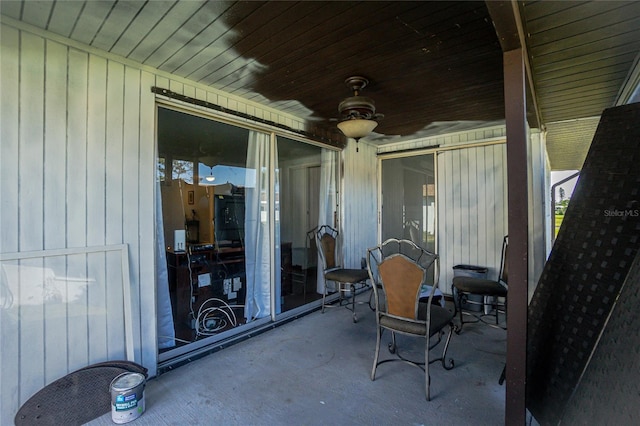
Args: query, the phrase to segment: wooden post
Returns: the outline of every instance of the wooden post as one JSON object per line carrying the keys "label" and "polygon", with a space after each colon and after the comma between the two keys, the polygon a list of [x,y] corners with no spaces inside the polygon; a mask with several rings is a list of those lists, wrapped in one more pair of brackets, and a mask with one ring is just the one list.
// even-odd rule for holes
{"label": "wooden post", "polygon": [[509,276],[507,348],[506,367],[506,400],[505,425],[524,425],[526,420],[526,387],[528,279],[528,217],[529,213],[528,192],[528,149],[526,111],[526,80],[523,50],[520,48],[504,52],[504,74],[505,108],[507,143],[508,210],[509,252],[508,263]]}

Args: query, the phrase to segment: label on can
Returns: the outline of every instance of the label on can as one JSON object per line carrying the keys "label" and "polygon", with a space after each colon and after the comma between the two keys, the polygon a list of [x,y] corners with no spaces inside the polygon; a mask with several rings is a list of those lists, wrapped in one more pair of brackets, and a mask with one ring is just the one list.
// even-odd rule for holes
{"label": "label on can", "polygon": [[136,407],[138,405],[137,396],[135,393],[128,395],[117,395],[115,403],[115,411],[122,411],[129,410]]}

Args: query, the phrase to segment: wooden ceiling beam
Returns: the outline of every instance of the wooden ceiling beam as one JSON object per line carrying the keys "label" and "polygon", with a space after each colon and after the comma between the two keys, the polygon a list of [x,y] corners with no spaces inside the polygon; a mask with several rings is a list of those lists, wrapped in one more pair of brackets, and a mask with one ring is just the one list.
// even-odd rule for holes
{"label": "wooden ceiling beam", "polygon": [[533,75],[531,69],[522,19],[517,1],[513,0],[501,1],[496,1],[488,0],[484,2],[493,21],[495,30],[504,53],[521,48],[523,50],[528,87],[527,105],[528,115],[533,122],[528,125],[540,129],[543,125],[541,112],[538,105]]}

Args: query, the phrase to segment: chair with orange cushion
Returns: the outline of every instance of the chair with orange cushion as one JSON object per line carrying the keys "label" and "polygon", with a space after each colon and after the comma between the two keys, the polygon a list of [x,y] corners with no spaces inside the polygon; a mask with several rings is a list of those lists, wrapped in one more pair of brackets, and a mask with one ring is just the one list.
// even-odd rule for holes
{"label": "chair with orange cushion", "polygon": [[[455,366],[453,360],[445,358],[454,327],[453,320],[455,312],[434,302],[434,295],[438,287],[438,255],[420,247],[410,240],[388,239],[380,245],[368,250],[367,264],[371,282],[380,283],[380,288],[374,284],[377,331],[377,340],[371,379],[375,380],[377,367],[381,364],[392,361],[401,361],[420,368],[424,371],[426,400],[430,400],[430,388],[429,365],[439,360],[447,371]],[[410,360],[400,355],[397,345],[396,333],[424,339],[424,361]],[[383,330],[391,331],[391,341],[388,345],[389,351],[396,357],[379,360]],[[447,327],[449,328],[441,357],[430,359],[430,351],[441,341]],[[428,277],[427,272],[432,267],[434,268],[433,283]],[[424,298],[423,287],[429,285],[428,297]]]}

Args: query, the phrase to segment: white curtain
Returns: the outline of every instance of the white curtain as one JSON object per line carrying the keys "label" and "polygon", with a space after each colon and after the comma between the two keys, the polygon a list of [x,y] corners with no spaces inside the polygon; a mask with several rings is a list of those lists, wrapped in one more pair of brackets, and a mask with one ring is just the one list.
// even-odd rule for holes
{"label": "white curtain", "polygon": [[[245,247],[246,269],[246,287],[245,316],[247,321],[265,317],[271,315],[271,248],[276,247],[274,262],[276,284],[280,281],[279,221],[277,220],[276,241],[271,241],[271,235],[269,231],[270,194],[269,179],[269,135],[260,132],[250,131],[248,141],[246,169],[245,206]],[[276,314],[280,312],[280,285],[275,285]]]}
{"label": "white curtain", "polygon": [[[338,153],[339,152],[323,148],[321,154],[321,170],[319,200],[319,205],[318,226],[327,225],[334,227],[334,214],[337,204],[337,196],[336,192],[337,184],[337,175],[336,177]],[[318,257],[317,293],[324,293],[324,279],[321,260]]]}
{"label": "white curtain", "polygon": [[158,349],[170,348],[175,346],[175,333],[169,289],[165,244],[162,204],[162,196],[159,180],[156,185],[156,200],[155,205],[156,227],[156,245],[157,285],[157,313]]}

